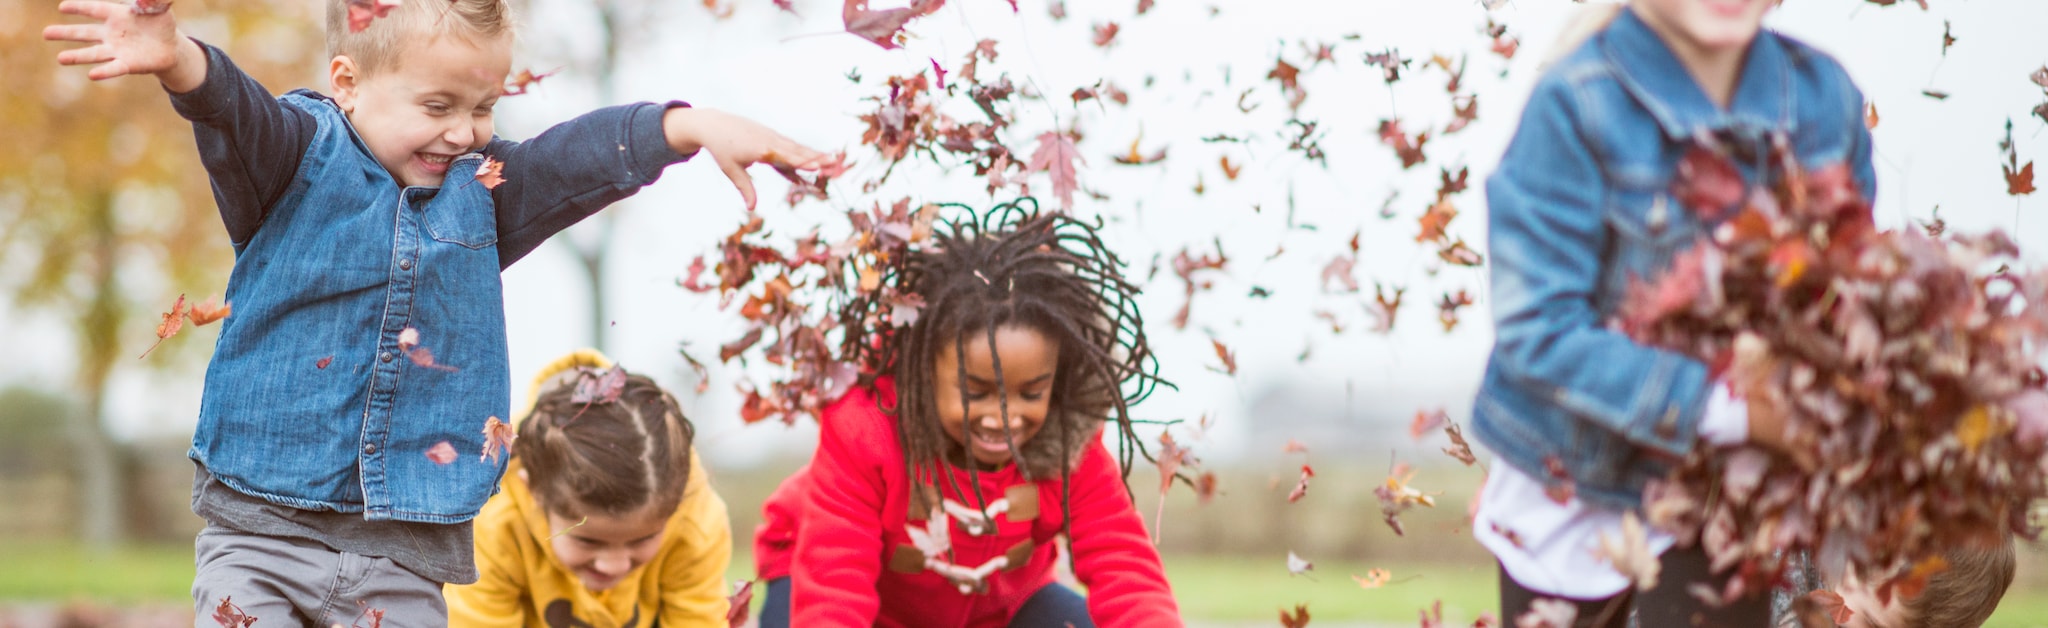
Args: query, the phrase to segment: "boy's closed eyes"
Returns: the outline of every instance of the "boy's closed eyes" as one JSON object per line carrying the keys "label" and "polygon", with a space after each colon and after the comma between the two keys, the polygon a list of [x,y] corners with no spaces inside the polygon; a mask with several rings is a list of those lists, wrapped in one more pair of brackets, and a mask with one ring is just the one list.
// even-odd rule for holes
{"label": "boy's closed eyes", "polygon": [[374,157],[404,186],[439,187],[454,157],[481,149],[491,140],[493,129],[492,109],[502,94],[502,85],[510,70],[510,37],[502,35],[483,42],[460,36],[444,35],[406,46],[402,58],[393,66],[365,73],[365,67],[346,55],[336,56],[330,64],[330,79],[335,98]]}

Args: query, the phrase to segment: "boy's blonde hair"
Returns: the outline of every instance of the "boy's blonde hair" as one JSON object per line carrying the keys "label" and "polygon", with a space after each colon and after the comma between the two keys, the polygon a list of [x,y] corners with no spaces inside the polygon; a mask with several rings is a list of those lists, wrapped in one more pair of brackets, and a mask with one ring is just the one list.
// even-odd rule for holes
{"label": "boy's blonde hair", "polygon": [[506,0],[403,0],[384,17],[374,19],[361,32],[349,32],[349,0],[326,0],[326,38],[329,57],[346,55],[354,60],[360,73],[365,75],[396,68],[409,45],[443,35],[454,34],[472,42],[489,42],[510,34],[513,30],[512,12]]}
{"label": "boy's blonde hair", "polygon": [[1986,622],[2016,577],[2016,551],[2013,536],[2005,534],[1998,543],[1975,543],[1953,548],[1944,553],[1949,568],[1932,575],[1920,595],[1903,603],[1903,625],[1927,628],[1978,628]]}

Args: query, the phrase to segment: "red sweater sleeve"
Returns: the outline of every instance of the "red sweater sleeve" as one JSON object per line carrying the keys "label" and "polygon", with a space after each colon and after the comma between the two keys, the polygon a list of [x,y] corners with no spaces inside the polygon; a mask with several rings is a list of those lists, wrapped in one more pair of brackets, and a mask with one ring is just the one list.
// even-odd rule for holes
{"label": "red sweater sleeve", "polygon": [[1072,478],[1072,550],[1075,575],[1088,589],[1089,614],[1100,626],[1139,627],[1179,627],[1183,625],[1157,553],[1106,448],[1097,440],[1084,454],[1079,468]]}
{"label": "red sweater sleeve", "polygon": [[882,511],[886,502],[886,453],[896,449],[894,437],[888,430],[887,418],[875,407],[872,394],[849,394],[824,412],[820,442],[810,467],[811,489],[805,502],[792,567],[792,626],[866,628],[875,624],[879,608],[877,584],[882,567]]}

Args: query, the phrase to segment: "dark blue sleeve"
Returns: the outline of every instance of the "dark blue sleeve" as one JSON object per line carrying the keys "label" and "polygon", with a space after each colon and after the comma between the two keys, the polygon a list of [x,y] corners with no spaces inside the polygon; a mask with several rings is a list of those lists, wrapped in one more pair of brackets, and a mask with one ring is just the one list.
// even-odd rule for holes
{"label": "dark blue sleeve", "polygon": [[223,51],[195,39],[208,57],[208,72],[201,86],[187,93],[169,95],[175,111],[192,122],[201,160],[209,174],[218,209],[232,243],[239,248],[255,234],[273,204],[282,196],[296,175],[299,164],[317,128],[311,114],[283,105],[254,79],[235,66]]}
{"label": "dark blue sleeve", "polygon": [[503,164],[503,183],[491,190],[497,213],[499,240],[497,246],[502,269],[525,256],[551,236],[656,181],[665,167],[689,159],[668,146],[662,120],[667,109],[689,105],[673,100],[667,104],[643,103],[599,109],[558,125],[523,143],[494,139],[485,152]]}

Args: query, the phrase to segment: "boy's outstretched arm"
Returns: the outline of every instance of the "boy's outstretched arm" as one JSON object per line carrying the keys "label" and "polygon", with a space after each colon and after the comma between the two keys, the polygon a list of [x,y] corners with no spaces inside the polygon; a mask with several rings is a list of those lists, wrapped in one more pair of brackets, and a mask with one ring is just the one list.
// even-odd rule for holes
{"label": "boy's outstretched arm", "polygon": [[689,155],[700,149],[708,151],[719,167],[739,190],[748,211],[753,211],[757,203],[757,195],[751,177],[746,171],[749,166],[765,162],[787,174],[794,170],[816,171],[826,159],[824,154],[806,147],[755,121],[717,110],[683,107],[666,110],[663,121],[664,133],[671,148],[679,154]]}
{"label": "boy's outstretched arm", "polygon": [[66,0],[57,7],[61,13],[89,17],[102,23],[50,25],[43,30],[45,40],[84,42],[95,45],[60,52],[57,58],[61,65],[99,64],[87,73],[92,80],[103,80],[131,74],[153,74],[173,93],[189,92],[201,85],[207,73],[206,55],[195,42],[179,34],[175,20],[168,11],[151,14],[137,13],[126,4],[96,0]]}

